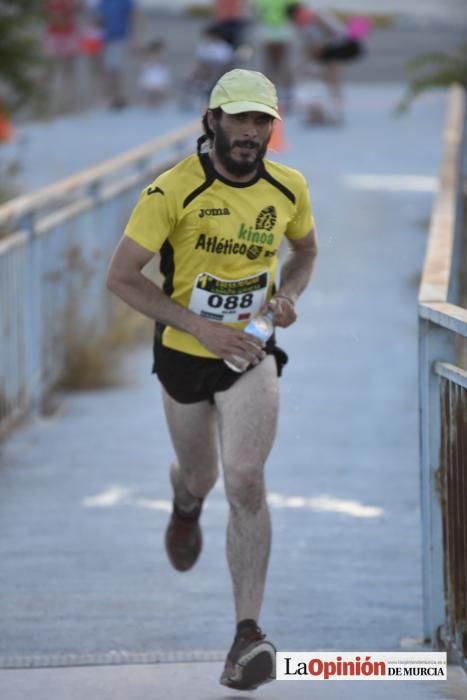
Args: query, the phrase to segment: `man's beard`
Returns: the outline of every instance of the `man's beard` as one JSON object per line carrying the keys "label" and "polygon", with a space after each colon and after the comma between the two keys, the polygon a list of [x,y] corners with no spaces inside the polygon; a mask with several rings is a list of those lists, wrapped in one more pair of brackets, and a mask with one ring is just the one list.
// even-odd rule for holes
{"label": "man's beard", "polygon": [[[243,176],[255,173],[258,167],[265,155],[269,141],[269,137],[262,144],[246,139],[234,141],[231,145],[222,126],[217,121],[213,126],[215,136],[214,145],[214,152],[220,162],[228,172],[235,176]],[[234,160],[230,154],[233,147],[242,146],[248,148],[257,148],[256,157],[252,160]]]}

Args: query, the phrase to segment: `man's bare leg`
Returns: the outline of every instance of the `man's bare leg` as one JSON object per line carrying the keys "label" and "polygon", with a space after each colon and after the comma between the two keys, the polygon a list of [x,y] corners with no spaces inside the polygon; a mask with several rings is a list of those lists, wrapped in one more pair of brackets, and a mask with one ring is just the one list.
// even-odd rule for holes
{"label": "man's bare leg", "polygon": [[215,398],[219,413],[221,448],[226,493],[230,508],[230,513],[227,534],[227,556],[233,584],[237,623],[234,640],[227,655],[220,681],[223,685],[240,690],[250,690],[272,680],[275,675],[275,648],[264,636],[257,624],[262,602],[271,541],[271,530],[264,483],[264,465],[271,448],[276,431],[278,400],[277,373],[275,359],[269,355],[260,365],[244,374],[228,391],[216,393]]}
{"label": "man's bare leg", "polygon": [[203,499],[214,485],[218,476],[218,443],[216,413],[215,407],[207,401],[191,404],[182,404],[175,401],[163,390],[163,403],[170,434],[178,462],[172,464],[170,476],[174,492],[175,500],[180,507],[189,509],[193,503]]}
{"label": "man's bare leg", "polygon": [[199,522],[203,500],[216,481],[218,472],[217,431],[215,407],[207,401],[194,404],[181,404],[175,401],[164,392],[163,397],[165,410],[170,432],[178,461],[171,466],[171,480],[174,492],[174,501],[172,513],[165,534],[165,546],[168,557],[173,567],[179,571],[187,571],[194,566],[202,550],[202,533]]}
{"label": "man's bare leg", "polygon": [[271,449],[276,432],[278,405],[278,386],[276,364],[273,356],[268,356],[262,363],[242,376],[229,390],[217,393],[215,399],[218,410],[222,460],[224,469],[225,489],[230,508],[230,513],[227,534],[227,556],[233,584],[237,621],[248,619],[257,621],[262,601],[271,541],[271,528],[264,481],[264,465]]}

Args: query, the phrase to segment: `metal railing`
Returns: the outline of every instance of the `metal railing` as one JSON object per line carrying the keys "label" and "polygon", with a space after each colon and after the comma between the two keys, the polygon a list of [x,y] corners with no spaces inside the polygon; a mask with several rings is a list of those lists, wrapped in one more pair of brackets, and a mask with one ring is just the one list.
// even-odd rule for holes
{"label": "metal railing", "polygon": [[466,94],[460,87],[452,87],[450,93],[439,188],[432,216],[429,241],[419,296],[419,365],[422,533],[423,543],[424,635],[435,647],[448,649],[460,664],[467,665],[467,373],[461,365],[461,349],[467,335],[467,312],[459,300],[460,281],[467,272],[462,252],[466,234],[465,206],[467,165],[466,138],[467,125]]}
{"label": "metal railing", "polygon": [[7,232],[0,240],[0,436],[6,432],[15,420],[32,409],[40,409],[43,399],[58,382],[64,369],[66,347],[72,340],[102,332],[110,325],[112,305],[104,283],[107,264],[141,189],[159,173],[193,150],[193,141],[200,129],[198,121],[48,187],[12,200],[0,207],[0,231]]}

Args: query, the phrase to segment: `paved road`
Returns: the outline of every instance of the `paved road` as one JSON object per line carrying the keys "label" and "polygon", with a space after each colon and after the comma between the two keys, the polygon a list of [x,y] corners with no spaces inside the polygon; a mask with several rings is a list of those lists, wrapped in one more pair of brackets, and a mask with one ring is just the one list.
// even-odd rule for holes
{"label": "paved road", "polygon": [[398,681],[396,686],[389,682],[361,682],[357,681],[272,683],[253,693],[240,693],[222,687],[218,683],[222,665],[218,663],[202,663],[192,664],[178,663],[173,664],[130,666],[117,666],[17,671],[0,671],[0,680],[3,700],[25,700],[32,697],[36,700],[49,700],[53,698],[65,698],[71,700],[141,700],[149,698],[153,700],[235,700],[252,700],[256,698],[266,700],[318,700],[392,700],[395,696],[399,700],[465,700],[467,686],[464,673],[457,668],[448,667],[448,681]]}
{"label": "paved road", "polygon": [[[272,557],[262,624],[280,649],[392,650],[417,648],[421,634],[420,534],[418,496],[416,369],[416,283],[426,244],[426,228],[438,166],[445,99],[436,93],[421,101],[403,120],[392,117],[391,108],[401,87],[349,87],[348,124],[340,130],[304,130],[297,115],[286,122],[289,149],[282,159],[307,173],[320,230],[321,252],[314,282],[300,303],[300,323],[282,335],[292,360],[281,383],[282,411],[278,440],[268,466],[269,499],[275,528]],[[58,415],[36,421],[15,433],[0,453],[0,619],[0,667],[1,700],[49,700],[54,697],[100,700],[166,700],[222,700],[241,696],[218,685],[221,660],[232,635],[230,589],[223,552],[226,509],[220,485],[210,497],[203,521],[206,547],[198,566],[186,576],[170,570],[161,546],[170,498],[166,467],[171,456],[155,383],[148,377],[149,351],[143,348],[127,356],[123,367],[124,387],[69,396]],[[290,700],[388,700],[395,695],[391,684],[341,682],[334,684],[293,683],[285,688]],[[396,694],[402,700],[463,700],[467,689],[465,675],[450,667],[447,682],[400,682]],[[275,683],[258,691],[258,696],[273,700],[285,697],[283,684]],[[137,114],[128,111],[134,130],[138,129]],[[214,659],[208,663],[189,663],[195,659]]]}
{"label": "paved road", "polygon": [[[438,168],[445,99],[436,92],[419,102],[405,118],[395,118],[391,111],[401,88],[355,86],[348,89],[348,120],[342,129],[304,129],[298,114],[285,121],[289,149],[282,158],[307,173],[321,237],[321,253],[314,282],[300,304],[300,323],[280,338],[292,357],[282,384],[282,413],[278,439],[267,470],[275,532],[269,584],[264,607],[264,627],[281,648],[346,648],[395,649],[421,637],[420,541],[418,495],[416,344],[416,285],[426,242],[426,230]],[[27,659],[33,654],[99,654],[121,649],[134,653],[225,649],[231,634],[231,598],[223,551],[226,508],[220,483],[208,501],[205,517],[206,550],[198,567],[184,577],[169,569],[161,543],[170,497],[166,468],[171,456],[155,382],[148,377],[149,353],[145,348],[130,356],[124,374],[132,386],[70,397],[59,415],[41,420],[15,434],[2,450],[0,476],[0,530],[10,534],[0,542],[0,617],[2,621],[0,655]],[[137,113],[127,112],[129,131],[138,132]]]}

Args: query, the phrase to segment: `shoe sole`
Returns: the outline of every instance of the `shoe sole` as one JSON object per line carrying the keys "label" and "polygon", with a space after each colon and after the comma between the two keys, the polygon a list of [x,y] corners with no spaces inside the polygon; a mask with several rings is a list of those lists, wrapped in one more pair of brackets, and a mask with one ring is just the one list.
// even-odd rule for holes
{"label": "shoe sole", "polygon": [[235,672],[229,677],[221,680],[222,684],[228,687],[240,690],[253,690],[263,684],[273,681],[275,678],[275,648],[269,641],[263,644],[255,646],[252,650],[241,657],[235,665]]}
{"label": "shoe sole", "polygon": [[198,521],[194,524],[198,530],[197,534],[198,544],[194,552],[191,548],[182,546],[174,547],[171,541],[171,535],[173,526],[172,523],[173,513],[165,532],[164,541],[166,553],[169,560],[173,568],[180,572],[185,572],[189,570],[195,565],[199,558],[203,547],[203,540],[202,531]]}
{"label": "shoe sole", "polygon": [[182,548],[174,549],[169,545],[167,533],[165,537],[165,550],[170,563],[174,569],[180,572],[185,572],[194,567],[200,556],[203,544],[202,532],[200,529],[199,538],[199,550],[194,557],[191,551],[189,548],[183,549]]}

